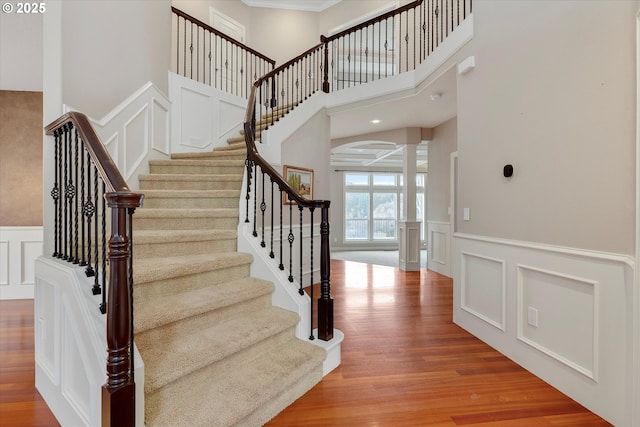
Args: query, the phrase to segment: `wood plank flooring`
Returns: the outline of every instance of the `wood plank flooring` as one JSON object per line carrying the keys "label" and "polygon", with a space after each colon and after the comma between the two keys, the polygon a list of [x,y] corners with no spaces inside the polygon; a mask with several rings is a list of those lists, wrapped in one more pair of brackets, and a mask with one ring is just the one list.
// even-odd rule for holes
{"label": "wood plank flooring", "polygon": [[34,350],[34,331],[33,300],[0,300],[0,426],[23,427],[51,427],[60,426],[35,387]]}
{"label": "wood plank flooring", "polygon": [[[510,427],[557,426],[605,426],[609,424],[452,323],[452,280],[431,271],[403,272],[395,268],[343,261],[332,260],[332,291],[335,307],[335,326],[343,331],[346,337],[342,347],[342,364],[308,393],[266,425],[273,426],[479,426]],[[33,303],[29,300],[0,301],[0,426],[27,427],[51,427],[59,425],[34,387]]]}
{"label": "wood plank flooring", "polygon": [[395,268],[344,261],[332,260],[331,281],[335,307],[335,326],[346,334],[342,349],[342,364],[315,387],[270,422],[267,426],[482,426],[509,427],[550,426],[609,426],[606,422],[462,329],[452,323],[452,279],[424,269],[419,272],[404,272]]}

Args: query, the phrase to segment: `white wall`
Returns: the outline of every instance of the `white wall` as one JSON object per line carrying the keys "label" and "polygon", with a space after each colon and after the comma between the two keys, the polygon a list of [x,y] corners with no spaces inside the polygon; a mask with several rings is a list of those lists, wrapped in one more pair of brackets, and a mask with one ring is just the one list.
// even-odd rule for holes
{"label": "white wall", "polygon": [[[464,208],[470,208],[470,222],[460,222],[460,232],[626,254],[634,254],[634,158],[635,16],[639,1],[572,1],[550,2],[528,1],[508,2],[488,0],[474,3],[475,38],[464,50],[466,55],[476,55],[476,69],[458,79],[459,216]],[[502,168],[506,163],[514,165],[514,176],[508,180],[502,176]]]}
{"label": "white wall", "polygon": [[43,14],[25,13],[18,13],[15,2],[6,2],[14,6],[11,13],[0,12],[0,90],[29,91],[42,92],[43,42]]}
{"label": "white wall", "polygon": [[[454,59],[458,63],[473,54],[477,67],[458,79],[458,218],[469,208],[469,221],[458,220],[458,232],[454,234],[454,321],[609,422],[621,426],[638,425],[632,409],[637,405],[637,347],[638,285],[633,272],[637,265],[635,254],[635,178],[635,30],[639,1],[573,1],[551,2],[527,1],[509,2],[488,0],[474,3],[474,38]],[[512,163],[515,173],[510,179],[502,176],[503,165]]]}
{"label": "white wall", "polygon": [[456,151],[457,147],[457,120],[454,118],[438,126],[433,131],[433,138],[428,145],[428,158],[429,162],[428,171],[427,214],[427,219],[431,221],[449,221],[449,216],[448,209],[451,205],[450,200],[450,154]]}
{"label": "white wall", "polygon": [[101,0],[83,1],[71,0],[62,3],[62,19],[60,23],[62,34],[62,88],[63,102],[93,117],[101,117],[150,80],[164,93],[168,93],[167,71],[170,63],[170,28],[171,16],[169,0],[158,0],[154,1],[134,0],[123,2]]}

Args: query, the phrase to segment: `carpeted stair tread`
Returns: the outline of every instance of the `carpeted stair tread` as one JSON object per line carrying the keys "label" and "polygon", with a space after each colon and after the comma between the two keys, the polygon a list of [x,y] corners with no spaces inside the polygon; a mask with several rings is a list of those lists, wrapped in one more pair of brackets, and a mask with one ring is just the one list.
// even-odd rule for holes
{"label": "carpeted stair tread", "polygon": [[243,167],[245,161],[236,159],[170,159],[168,160],[153,160],[149,161],[150,166],[162,165],[195,166],[215,166],[219,165],[226,166],[229,164],[234,164]]}
{"label": "carpeted stair tread", "polygon": [[273,283],[257,278],[248,277],[241,279],[222,283],[199,289],[154,299],[139,305],[135,307],[135,329],[136,334],[190,317],[195,316],[211,311],[269,294],[275,289]]}
{"label": "carpeted stair tread", "polygon": [[140,284],[150,282],[157,280],[163,280],[224,268],[247,264],[253,262],[253,256],[246,253],[231,252],[227,253],[220,253],[178,256],[159,258],[147,258],[136,261],[136,267],[134,271],[134,284]]}
{"label": "carpeted stair tread", "polygon": [[182,209],[170,208],[144,208],[136,211],[134,218],[147,218],[166,218],[170,217],[175,218],[195,218],[218,217],[231,217],[238,216],[239,210],[232,208],[212,208],[208,209],[204,208]]}
{"label": "carpeted stair tread", "polygon": [[139,179],[146,181],[242,181],[244,175],[240,174],[149,174],[147,175],[141,175]]}
{"label": "carpeted stair tread", "polygon": [[171,159],[223,159],[237,155],[246,155],[246,146],[236,147],[231,147],[225,146],[223,147],[217,147],[212,151],[192,153],[175,153],[171,155]]}
{"label": "carpeted stair tread", "polygon": [[198,190],[223,189],[240,189],[242,184],[243,174],[173,174],[166,173],[160,174],[141,175],[139,178],[140,188],[143,193],[149,189]]}
{"label": "carpeted stair tread", "polygon": [[227,197],[239,197],[240,193],[240,190],[153,190],[149,189],[144,191],[145,201],[150,198],[204,198]]}
{"label": "carpeted stair tread", "polygon": [[244,136],[239,136],[235,137],[232,137],[227,139],[227,143],[231,145],[238,143],[244,143],[245,141],[245,140]]}
{"label": "carpeted stair tread", "polygon": [[265,307],[265,309],[254,312],[249,316],[237,316],[202,329],[178,336],[174,339],[148,350],[141,348],[141,353],[148,361],[145,365],[145,389],[150,393],[180,378],[204,367],[213,364],[242,351],[246,351],[256,344],[287,330],[294,336],[293,329],[300,318],[296,314],[276,307]]}
{"label": "carpeted stair tread", "polygon": [[193,242],[217,239],[224,239],[237,238],[237,231],[221,229],[219,230],[137,230],[134,234],[134,245],[139,244],[165,243],[169,241],[178,242]]}
{"label": "carpeted stair tread", "polygon": [[162,388],[148,397],[147,427],[172,426],[206,427],[229,426],[256,427],[262,425],[318,382],[322,377],[322,363],[326,354],[322,349],[294,338],[289,344],[260,355],[260,359],[252,363],[245,363],[235,369],[230,369],[220,372],[212,365]]}

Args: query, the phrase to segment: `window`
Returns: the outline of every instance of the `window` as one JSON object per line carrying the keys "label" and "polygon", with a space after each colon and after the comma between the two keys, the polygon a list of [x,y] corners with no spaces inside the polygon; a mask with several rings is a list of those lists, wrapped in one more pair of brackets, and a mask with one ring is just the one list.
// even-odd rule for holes
{"label": "window", "polygon": [[[397,221],[402,211],[402,174],[396,173],[384,173],[348,172],[344,174],[345,214],[345,226],[344,237],[346,241],[397,241]],[[417,174],[416,179],[417,188],[416,203],[416,211],[417,219],[424,223],[424,192],[425,174]],[[424,241],[424,226],[420,235]]]}

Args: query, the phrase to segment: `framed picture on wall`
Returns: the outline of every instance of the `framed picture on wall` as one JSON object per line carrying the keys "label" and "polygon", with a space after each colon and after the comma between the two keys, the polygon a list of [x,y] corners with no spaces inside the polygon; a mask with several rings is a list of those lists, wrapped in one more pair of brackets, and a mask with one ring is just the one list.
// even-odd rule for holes
{"label": "framed picture on wall", "polygon": [[[303,198],[313,200],[313,170],[289,165],[284,165],[284,178]],[[283,192],[283,204],[295,204],[295,201],[289,199],[287,194]]]}

